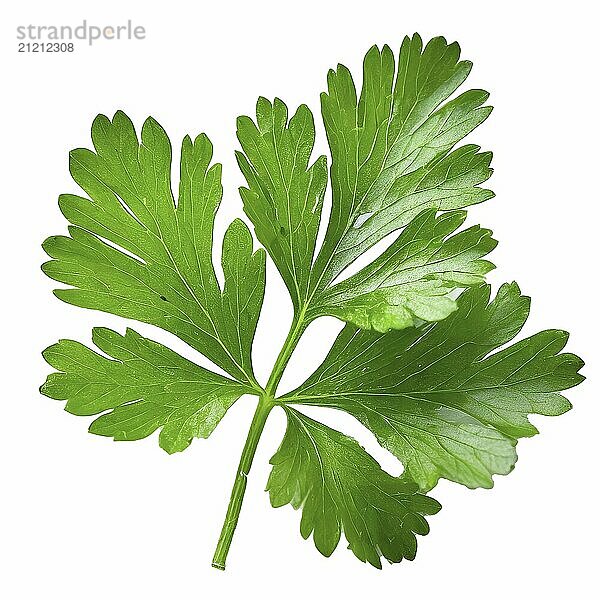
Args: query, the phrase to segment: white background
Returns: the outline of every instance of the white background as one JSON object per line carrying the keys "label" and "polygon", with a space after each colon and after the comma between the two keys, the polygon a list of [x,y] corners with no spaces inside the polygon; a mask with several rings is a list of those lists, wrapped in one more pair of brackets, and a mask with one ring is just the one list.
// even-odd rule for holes
{"label": "white background", "polygon": [[[598,354],[598,194],[597,25],[590,2],[382,2],[303,2],[140,3],[106,0],[93,4],[57,1],[14,3],[2,19],[2,275],[2,380],[0,504],[0,596],[9,600],[232,597],[253,594],[263,598],[384,597],[471,599],[597,597],[598,481],[598,393],[593,376]],[[66,224],[55,202],[60,192],[78,192],[67,171],[67,153],[71,148],[90,145],[89,128],[94,115],[124,109],[138,126],[150,113],[166,128],[176,148],[183,134],[205,131],[214,142],[216,159],[223,162],[225,193],[216,233],[242,208],[236,189],[242,181],[234,162],[235,116],[252,113],[257,96],[280,96],[293,108],[304,101],[316,112],[327,69],[342,60],[358,79],[363,53],[374,43],[399,47],[403,36],[418,30],[425,39],[438,34],[460,41],[464,56],[475,62],[469,85],[490,90],[494,113],[469,139],[494,152],[493,200],[470,210],[470,220],[491,227],[501,243],[491,258],[499,267],[490,277],[494,285],[515,279],[534,300],[526,335],[550,326],[572,331],[568,349],[585,358],[587,383],[567,393],[576,408],[562,418],[533,418],[543,434],[519,443],[519,465],[510,477],[497,478],[495,489],[474,491],[444,481],[432,493],[445,507],[431,522],[431,535],[421,539],[416,560],[378,570],[358,562],[342,543],[328,560],[299,536],[299,515],[289,507],[273,510],[264,491],[269,461],[281,438],[285,420],[274,410],[258,450],[226,573],[209,567],[255,400],[245,397],[234,406],[209,440],[195,441],[188,451],[171,457],[158,448],[155,436],[137,443],[120,443],[87,434],[88,420],[64,413],[61,404],[39,395],[38,388],[49,371],[39,352],[61,337],[89,342],[91,327],[99,324],[124,331],[125,320],[65,305],[52,296],[53,283],[38,270],[45,257],[39,245],[46,236],[65,232]],[[147,29],[146,41],[98,42],[90,49],[79,41],[73,54],[18,54],[15,27],[28,24],[79,24],[85,17],[92,24],[118,25],[130,19]],[[291,309],[278,275],[270,269],[268,294],[254,352],[259,378],[264,381],[288,326]],[[300,382],[321,359],[340,325],[327,319],[313,325],[294,356],[281,390]],[[393,473],[399,465],[347,416],[327,413],[321,418],[357,437]],[[139,331],[202,363],[198,356],[173,337],[150,326],[132,324]],[[326,152],[323,129],[318,121],[318,152]]]}

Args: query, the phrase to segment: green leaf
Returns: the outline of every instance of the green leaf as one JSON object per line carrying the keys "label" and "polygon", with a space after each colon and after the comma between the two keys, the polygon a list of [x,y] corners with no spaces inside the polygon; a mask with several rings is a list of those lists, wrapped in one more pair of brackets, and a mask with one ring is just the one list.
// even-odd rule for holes
{"label": "green leaf", "polygon": [[492,487],[492,474],[506,474],[513,469],[516,459],[515,447],[517,438],[534,435],[538,431],[528,420],[528,414],[559,415],[570,409],[570,404],[559,392],[580,383],[584,378],[577,371],[584,365],[576,355],[561,352],[569,335],[559,330],[543,331],[504,348],[498,349],[515,337],[525,323],[529,310],[529,299],[521,295],[515,283],[503,285],[494,300],[489,304],[489,286],[480,286],[464,292],[458,300],[458,310],[442,322],[382,335],[348,326],[342,331],[324,362],[304,384],[284,397],[285,402],[332,407],[350,413],[373,432],[381,444],[403,462],[407,473],[424,490],[432,489],[441,477],[472,487]]}
{"label": "green leaf", "polygon": [[264,295],[265,275],[265,257],[263,249],[253,253],[251,236],[245,224],[237,219],[229,226],[223,244],[222,263],[225,279],[224,290],[220,289],[212,262],[214,217],[222,196],[221,165],[211,165],[212,145],[203,133],[193,141],[187,136],[183,139],[178,203],[174,202],[170,181],[171,147],[166,133],[153,118],[146,119],[139,139],[129,118],[117,111],[112,122],[102,114],[95,119],[92,130],[95,152],[84,149],[73,150],[69,158],[72,177],[90,197],[63,195],[59,201],[62,212],[73,225],[69,229],[70,237],[57,236],[47,239],[43,248],[54,259],[42,265],[45,273],[54,279],[73,287],[54,291],[59,298],[74,305],[100,310],[155,325],[176,335],[243,383],[255,384],[251,361],[251,346]]}
{"label": "green leaf", "polygon": [[415,484],[403,478],[393,477],[381,469],[379,465],[354,439],[313,420],[289,407],[285,407],[288,420],[285,436],[277,452],[270,461],[273,466],[267,485],[272,505],[276,508],[290,503],[295,509],[302,508],[301,533],[306,540],[312,533],[315,546],[323,555],[328,556],[335,550],[343,532],[353,553],[362,561],[381,569],[381,555],[394,564],[404,559],[414,560],[417,544],[415,534],[424,535],[429,532],[429,526],[423,516],[437,513],[441,507],[437,501],[419,493]]}
{"label": "green leaf", "polygon": [[[455,94],[471,70],[471,63],[460,59],[459,45],[436,37],[424,47],[418,34],[403,41],[397,61],[388,46],[371,48],[365,57],[360,95],[346,66],[331,72],[320,104],[330,151],[331,208],[328,223],[320,223],[328,177],[325,156],[312,160],[316,133],[311,111],[302,104],[291,118],[283,101],[258,99],[255,120],[239,117],[237,161],[248,184],[239,191],[258,238],[277,266],[295,307],[291,326],[264,387],[257,382],[252,367],[252,346],[265,290],[265,250],[255,250],[251,233],[243,221],[233,220],[224,236],[221,256],[222,278],[215,272],[213,236],[215,215],[222,197],[221,165],[212,163],[213,146],[204,134],[182,140],[178,199],[171,188],[171,143],[156,120],[147,118],[138,136],[131,121],[119,110],[111,120],[100,114],[91,126],[94,150],[76,149],[70,155],[70,172],[85,194],[60,196],[60,208],[70,223],[69,236],[48,237],[43,247],[52,259],[42,266],[46,274],[69,287],[54,291],[65,302],[156,325],[186,342],[227,374],[219,375],[128,329],[124,336],[107,329],[94,329],[93,340],[100,353],[72,340],[61,340],[43,353],[55,370],[40,390],[49,397],[66,401],[66,410],[78,415],[98,415],[89,431],[119,440],[141,439],[160,429],[159,443],[168,453],[184,450],[195,437],[208,437],[235,401],[247,393],[259,397],[235,475],[231,496],[212,564],[224,570],[259,441],[273,406],[283,406],[289,423],[267,484],[272,504],[302,508],[301,533],[328,557],[344,535],[357,558],[380,568],[382,556],[391,562],[415,558],[416,536],[429,532],[424,516],[438,512],[440,504],[424,494],[443,477],[471,487],[492,487],[494,474],[507,474],[515,465],[517,439],[537,433],[529,414],[560,415],[571,407],[560,392],[581,382],[581,359],[563,351],[568,334],[549,329],[507,346],[525,324],[530,304],[515,284],[502,286],[493,301],[483,281],[493,266],[486,258],[496,245],[490,231],[475,225],[464,229],[465,208],[494,196],[481,185],[491,176],[491,154],[472,144],[459,143],[490,115],[486,91],[472,90]],[[333,316],[347,322],[322,365],[297,390],[278,397],[277,389],[292,355],[309,324],[320,316]],[[356,441],[301,414],[292,405],[323,406],[345,411],[365,425],[405,466],[400,478],[386,473]],[[325,239],[317,248],[320,227]]]}
{"label": "green leaf", "polygon": [[[236,155],[249,187],[241,189],[245,210],[255,226],[256,235],[270,253],[290,291],[296,315],[306,315],[306,322],[327,314],[375,331],[406,328],[418,320],[438,321],[455,310],[455,302],[447,295],[453,290],[480,283],[491,265],[479,259],[495,246],[487,231],[475,227],[444,241],[462,222],[457,215],[435,222],[435,212],[462,208],[491,198],[493,193],[478,186],[490,177],[491,153],[480,153],[478,146],[468,145],[454,149],[457,143],[487,118],[492,108],[483,105],[489,94],[474,89],[446,102],[468,75],[472,63],[459,61],[460,47],[435,37],[424,49],[419,35],[403,41],[397,67],[390,47],[372,48],[365,57],[362,91],[359,97],[349,70],[342,65],[328,74],[328,91],[321,96],[322,113],[331,153],[332,210],[324,242],[312,264],[326,178],[324,156],[308,167],[314,143],[314,126],[310,110],[303,104],[287,124],[287,106],[277,98],[273,104],[262,98],[258,101],[256,124],[246,116],[238,119],[238,136],[244,152]],[[406,228],[384,254],[345,282],[335,283],[349,265],[388,234]]]}
{"label": "green leaf", "polygon": [[388,46],[371,48],[364,59],[362,92],[358,98],[350,71],[342,65],[328,74],[328,92],[321,95],[322,112],[331,153],[332,214],[323,246],[316,261],[312,284],[318,290],[329,283],[366,250],[392,232],[406,225],[424,208],[456,209],[489,199],[494,194],[477,186],[490,177],[491,153],[479,153],[478,146],[470,145],[451,151],[456,144],[489,116],[492,107],[482,106],[489,94],[481,90],[470,90],[443,104],[465,80],[471,68],[471,62],[459,61],[460,49],[457,43],[447,44],[444,38],[434,38],[423,49],[421,38],[417,34],[403,41],[396,70],[393,54]]}
{"label": "green leaf", "polygon": [[207,438],[233,403],[242,395],[251,391],[238,383],[200,367],[160,344],[148,339],[129,329],[124,336],[106,328],[94,328],[93,342],[108,358],[75,341],[63,340],[43,351],[46,361],[61,372],[50,374],[41,388],[41,393],[58,400],[66,400],[66,410],[76,415],[92,415],[104,413],[90,425],[90,432],[112,437],[116,440],[137,440],[147,437],[160,428],[159,445],[170,454],[187,448],[194,437]]}
{"label": "green leaf", "polygon": [[309,167],[309,162],[315,139],[315,128],[312,114],[306,105],[301,105],[288,124],[288,113],[286,105],[277,98],[272,104],[264,98],[259,98],[256,109],[256,125],[248,116],[239,117],[237,121],[237,135],[244,152],[236,152],[238,163],[248,183],[248,188],[240,188],[245,211],[254,224],[257,237],[268,251],[282,276],[297,309],[305,302],[327,180],[326,158],[322,155]]}
{"label": "green leaf", "polygon": [[456,301],[447,295],[458,287],[472,286],[483,282],[485,274],[493,268],[491,262],[480,259],[497,245],[490,232],[475,225],[448,238],[464,221],[467,214],[463,211],[446,212],[437,217],[435,209],[428,209],[417,216],[386,251],[369,265],[343,281],[328,288],[320,297],[320,306],[314,309],[313,315],[332,315],[364,329],[373,329],[380,332],[412,326],[420,320],[432,322],[442,320],[456,309]]}

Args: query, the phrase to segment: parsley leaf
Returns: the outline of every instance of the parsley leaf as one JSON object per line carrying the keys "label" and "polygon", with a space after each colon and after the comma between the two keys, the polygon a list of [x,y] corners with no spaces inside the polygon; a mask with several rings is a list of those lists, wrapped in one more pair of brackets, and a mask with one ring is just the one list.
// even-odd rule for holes
{"label": "parsley leaf", "polygon": [[130,119],[119,110],[112,121],[100,114],[92,125],[92,137],[96,152],[79,148],[70,153],[70,168],[73,178],[89,196],[63,195],[58,199],[62,212],[73,225],[69,229],[70,237],[57,236],[47,239],[43,248],[54,259],[43,265],[44,272],[54,279],[73,287],[54,291],[58,298],[75,305],[100,310],[155,325],[178,336],[241,382],[257,386],[251,363],[251,347],[264,294],[265,278],[265,256],[262,248],[253,254],[251,235],[243,221],[235,220],[225,235],[222,258],[226,285],[220,290],[212,262],[212,237],[215,213],[222,197],[221,165],[211,165],[212,145],[204,133],[193,140],[185,136],[181,150],[181,172],[177,205],[171,190],[171,144],[162,127],[152,117],[145,121],[139,141]]}
{"label": "parsley leaf", "polygon": [[308,167],[315,140],[315,128],[312,114],[306,105],[301,105],[288,122],[287,106],[277,98],[272,104],[264,98],[259,98],[256,109],[257,119],[256,125],[249,117],[239,117],[237,123],[237,134],[245,153],[236,152],[238,163],[250,187],[240,189],[245,211],[254,224],[257,237],[267,250],[280,272],[289,291],[295,308],[299,310],[306,299],[327,178],[326,160],[323,155]]}
{"label": "parsley leaf", "polygon": [[[272,105],[262,98],[257,105],[257,126],[247,116],[238,119],[238,136],[245,154],[238,153],[238,161],[250,187],[241,189],[246,212],[255,225],[256,234],[271,255],[289,289],[298,318],[307,322],[329,314],[363,327],[383,331],[411,326],[417,319],[440,320],[457,308],[448,291],[481,282],[481,276],[493,266],[477,259],[494,249],[491,240],[478,240],[478,231],[455,236],[440,253],[448,257],[452,251],[458,255],[453,278],[448,260],[440,264],[432,235],[433,210],[429,214],[428,230],[418,231],[427,217],[418,214],[426,209],[453,210],[487,200],[494,194],[478,186],[490,177],[491,153],[480,153],[478,146],[468,145],[452,150],[457,143],[487,118],[492,108],[482,106],[489,94],[480,90],[470,90],[443,104],[467,77],[472,63],[459,60],[460,47],[435,37],[424,49],[417,33],[402,43],[397,68],[389,46],[371,48],[365,57],[362,92],[358,97],[350,71],[342,65],[328,74],[328,92],[321,95],[323,117],[331,152],[332,209],[325,240],[312,266],[312,261],[325,181],[323,156],[306,170],[314,142],[314,127],[311,112],[303,105],[286,127],[287,109],[280,99]],[[409,224],[415,218],[411,228],[398,238],[386,254],[344,283],[331,285],[360,255],[389,234]],[[477,247],[469,261],[473,245]]]}
{"label": "parsley leaf", "polygon": [[467,215],[463,210],[444,213],[437,217],[434,208],[422,212],[406,227],[390,247],[369,265],[343,281],[328,288],[321,296],[319,314],[336,316],[361,328],[385,332],[391,329],[401,329],[411,326],[419,319],[426,321],[440,321],[456,309],[456,303],[448,294],[457,287],[470,286],[483,282],[485,274],[493,268],[491,262],[480,259],[497,245],[489,230],[474,226],[448,237],[461,225]]}
{"label": "parsley leaf", "polygon": [[373,432],[380,443],[403,462],[409,475],[425,490],[430,490],[441,476],[471,487],[492,487],[492,474],[506,474],[513,469],[516,459],[515,446],[517,438],[534,435],[538,431],[527,419],[528,414],[559,415],[570,409],[570,403],[558,392],[580,383],[584,377],[577,373],[584,363],[573,354],[560,353],[568,338],[567,332],[556,330],[543,331],[493,353],[517,335],[529,313],[529,299],[521,295],[515,283],[502,286],[494,300],[488,304],[490,293],[489,286],[477,287],[463,293],[459,299],[459,310],[442,322],[382,335],[348,326],[342,331],[322,365],[296,390],[284,396],[286,402],[336,408],[350,413]]}
{"label": "parsley leaf", "polygon": [[63,340],[45,350],[43,354],[47,362],[59,371],[50,375],[41,389],[42,393],[52,398],[66,401],[66,410],[76,415],[92,415],[104,413],[91,424],[89,432],[112,437],[116,440],[137,440],[147,437],[160,428],[159,445],[169,453],[185,450],[194,437],[208,437],[233,403],[242,395],[252,391],[238,383],[194,364],[161,344],[148,339],[129,329],[124,336],[105,328],[94,328],[93,343],[113,361],[72,340]]}
{"label": "parsley leaf", "polygon": [[380,555],[392,563],[414,559],[416,552],[416,534],[425,535],[430,529],[423,516],[437,513],[442,506],[434,500],[419,493],[415,484],[405,479],[393,477],[381,469],[379,464],[353,439],[314,420],[287,406],[287,429],[280,447],[270,462],[273,466],[267,485],[272,505],[276,508],[290,503],[295,509],[302,508],[301,534],[306,540],[312,533],[316,548],[327,557],[335,550],[343,530],[351,551],[361,560],[381,569]]}
{"label": "parsley leaf", "polygon": [[[287,430],[272,463],[267,487],[272,505],[302,508],[301,533],[328,557],[344,535],[355,557],[380,569],[382,556],[392,563],[416,557],[416,537],[430,531],[425,517],[437,513],[441,506],[427,494],[442,477],[472,488],[492,486],[495,474],[507,474],[515,466],[517,439],[537,433],[529,414],[560,415],[571,407],[561,392],[581,382],[581,359],[563,351],[568,335],[563,331],[547,330],[508,345],[525,325],[530,305],[515,283],[503,285],[492,301],[484,277],[495,266],[485,258],[497,245],[489,230],[477,225],[462,229],[467,207],[494,196],[480,186],[491,176],[491,154],[472,144],[458,144],[490,115],[486,92],[472,89],[452,97],[469,74],[471,63],[460,59],[459,45],[437,37],[424,45],[418,35],[404,38],[397,61],[388,46],[371,48],[365,57],[361,93],[344,65],[331,72],[320,104],[331,155],[329,176],[326,156],[312,160],[316,130],[311,110],[304,104],[290,117],[283,101],[258,99],[255,119],[239,117],[236,130],[242,151],[235,154],[247,185],[240,189],[245,211],[263,248],[255,251],[251,231],[241,220],[233,220],[223,238],[221,285],[212,260],[214,218],[222,197],[221,165],[212,163],[213,146],[204,134],[182,140],[178,198],[171,187],[171,142],[158,122],[148,117],[139,137],[130,119],[119,110],[111,120],[100,114],[91,126],[94,150],[76,149],[70,154],[70,171],[85,196],[66,194],[58,199],[69,226],[69,236],[52,236],[43,245],[51,260],[43,265],[45,274],[69,287],[55,290],[56,296],[69,303],[158,326],[182,339],[227,374],[217,374],[128,329],[124,335],[102,327],[93,329],[94,350],[72,340],[62,340],[43,351],[46,360],[55,370],[41,387],[42,394],[66,402],[65,410],[80,416],[96,415],[89,432],[120,440],[138,440],[159,431],[158,444],[169,453],[185,450],[195,437],[208,438],[233,403],[246,394],[258,396],[212,565],[223,570],[238,521],[254,455],[271,410],[277,407],[287,414]],[[265,385],[259,384],[252,370],[252,346],[264,296],[266,252],[271,256],[289,292],[295,310],[289,332]],[[321,366],[295,390],[280,396],[277,388],[291,356],[308,325],[320,316],[333,316],[347,322]],[[303,404],[343,410],[361,422],[405,467],[400,478],[388,474],[355,440],[302,414]],[[367,265],[347,272],[364,253],[386,237],[387,247]],[[331,211],[323,211],[328,178],[331,185]],[[317,244],[319,228],[326,230],[322,244]]]}

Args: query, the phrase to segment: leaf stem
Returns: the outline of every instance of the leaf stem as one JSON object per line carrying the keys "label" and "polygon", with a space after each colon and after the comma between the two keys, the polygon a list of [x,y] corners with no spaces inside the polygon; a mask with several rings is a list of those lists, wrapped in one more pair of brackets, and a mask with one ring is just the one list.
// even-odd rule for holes
{"label": "leaf stem", "polygon": [[274,399],[276,390],[284,371],[297,344],[308,324],[305,320],[306,309],[304,307],[294,318],[285,341],[275,363],[264,391],[260,396],[259,400],[240,459],[226,515],[211,566],[221,570],[225,570],[225,563],[239,518],[247,483],[247,479],[260,438],[270,411],[276,403]]}
{"label": "leaf stem", "polygon": [[247,484],[247,479],[258,444],[261,435],[270,411],[274,405],[273,399],[265,394],[260,397],[240,459],[225,519],[212,562],[212,566],[224,571],[227,556],[238,521]]}
{"label": "leaf stem", "polygon": [[265,389],[266,393],[274,397],[279,383],[282,377],[284,371],[298,342],[308,325],[305,319],[306,311],[306,307],[303,307],[296,316],[295,313],[289,332],[275,363]]}

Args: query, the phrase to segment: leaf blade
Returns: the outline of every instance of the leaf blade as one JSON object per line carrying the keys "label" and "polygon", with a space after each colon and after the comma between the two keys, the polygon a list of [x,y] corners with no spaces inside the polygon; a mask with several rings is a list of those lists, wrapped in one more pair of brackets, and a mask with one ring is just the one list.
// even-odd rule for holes
{"label": "leaf blade", "polygon": [[290,503],[295,509],[302,507],[301,534],[306,540],[312,533],[315,546],[325,556],[330,556],[338,545],[343,532],[352,551],[358,559],[381,569],[381,555],[391,562],[399,562],[404,558],[412,561],[416,552],[416,535],[426,535],[430,529],[424,516],[437,513],[441,507],[434,499],[418,493],[413,482],[389,476],[378,464],[355,440],[316,421],[289,407],[285,407],[288,423],[284,438],[278,450],[271,460],[272,469],[267,485],[272,505],[278,507]]}
{"label": "leaf blade", "polygon": [[454,289],[480,284],[494,265],[482,258],[495,248],[496,242],[491,236],[491,232],[477,226],[455,233],[466,217],[464,210],[444,213],[436,217],[435,208],[419,214],[384,252],[370,264],[348,278],[327,288],[312,309],[314,314],[336,316],[363,329],[373,329],[383,333],[391,329],[401,329],[418,324],[420,320],[432,322],[444,319],[456,309],[456,303],[449,295]]}
{"label": "leaf blade", "polygon": [[237,123],[237,136],[244,152],[236,152],[238,163],[248,185],[240,189],[245,212],[254,224],[257,237],[266,248],[277,267],[290,293],[294,306],[298,309],[305,302],[327,180],[325,156],[321,156],[309,166],[315,139],[315,131],[312,113],[306,105],[301,105],[288,122],[288,111],[286,105],[277,97],[272,104],[264,98],[259,98],[256,109],[256,122],[248,117],[239,117]]}
{"label": "leaf blade", "polygon": [[[233,222],[226,237],[240,239],[239,255],[230,248],[223,253],[226,292],[220,289],[212,262],[214,217],[222,196],[220,164],[211,165],[213,146],[203,133],[194,140],[186,136],[182,143],[179,199],[175,205],[170,182],[171,148],[166,132],[150,117],[144,124],[139,142],[132,122],[120,110],[111,121],[101,114],[93,123],[92,134],[95,152],[79,148],[71,152],[70,168],[74,179],[90,198],[64,194],[60,200],[61,211],[72,224],[69,237],[59,236],[48,238],[43,246],[52,259],[41,267],[49,277],[73,287],[54,292],[62,300],[82,307],[96,309],[156,325],[178,336],[240,381],[257,386],[252,370],[251,347],[264,294],[265,278],[265,251],[253,251],[250,233],[242,222]],[[243,312],[231,315],[233,294],[246,300],[238,305]],[[243,278],[233,276],[243,269],[251,276]]]}
{"label": "leaf blade", "polygon": [[170,454],[187,448],[194,437],[208,437],[229,408],[239,397],[251,390],[230,379],[207,370],[182,357],[161,344],[143,337],[129,328],[124,336],[105,328],[94,328],[93,342],[108,358],[77,342],[63,339],[43,352],[45,360],[59,371],[49,375],[41,390],[43,394],[54,399],[66,401],[65,409],[73,414],[82,416],[102,414],[90,426],[91,433],[112,437],[121,441],[143,439],[160,428],[159,445]]}
{"label": "leaf blade", "polygon": [[[321,95],[322,112],[332,156],[331,173],[333,196],[332,216],[324,244],[316,260],[312,288],[318,290],[332,281],[364,251],[391,232],[404,226],[422,210],[433,207],[443,210],[463,207],[492,197],[492,193],[477,187],[491,176],[489,153],[478,154],[479,148],[472,145],[450,152],[456,143],[486,119],[492,108],[481,106],[489,96],[482,90],[471,90],[441,106],[465,80],[472,65],[467,61],[459,62],[460,50],[457,43],[447,44],[444,38],[433,38],[423,50],[421,38],[416,34],[411,38],[405,37],[400,52],[397,70],[391,50],[386,45],[381,51],[375,46],[366,55],[363,67],[363,88],[359,99],[350,72],[342,65],[328,74],[328,92]],[[446,178],[451,174],[457,188],[452,192],[445,187]]]}
{"label": "leaf blade", "polygon": [[515,444],[518,438],[536,434],[537,430],[528,420],[528,414],[559,415],[571,406],[559,392],[580,383],[584,378],[578,373],[583,364],[576,355],[561,352],[568,337],[565,332],[554,330],[544,331],[499,350],[519,332],[529,313],[529,299],[521,295],[517,284],[505,284],[489,304],[489,286],[480,286],[464,292],[458,300],[458,310],[441,322],[382,335],[347,326],[341,333],[325,361],[299,388],[283,397],[285,402],[333,407],[350,413],[374,433],[380,443],[403,462],[408,473],[424,490],[431,489],[441,477],[472,487],[492,487],[494,474],[508,474],[516,462]]}

